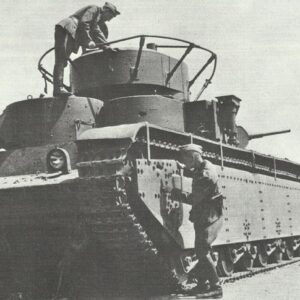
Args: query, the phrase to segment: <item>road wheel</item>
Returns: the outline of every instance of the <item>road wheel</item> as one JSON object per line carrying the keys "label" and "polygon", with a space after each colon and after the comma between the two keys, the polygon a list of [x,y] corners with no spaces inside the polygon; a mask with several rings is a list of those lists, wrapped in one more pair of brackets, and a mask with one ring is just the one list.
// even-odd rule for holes
{"label": "road wheel", "polygon": [[283,254],[285,250],[284,243],[283,245],[282,241],[276,241],[276,245],[277,244],[276,248],[272,253],[270,257],[270,261],[273,263],[280,263],[282,261],[283,255]]}
{"label": "road wheel", "polygon": [[231,246],[226,246],[219,249],[219,257],[218,261],[217,268],[221,276],[224,276],[228,277],[232,275],[234,271],[234,254],[232,250],[233,250]]}
{"label": "road wheel", "polygon": [[255,266],[260,267],[266,267],[268,263],[268,256],[269,258],[267,251],[267,247],[266,242],[262,242],[264,241],[257,243],[257,252],[258,250],[257,256],[255,262]]}
{"label": "road wheel", "polygon": [[287,239],[285,242],[284,252],[283,255],[283,259],[287,260],[291,260],[294,256],[293,244],[293,240],[291,239]]}

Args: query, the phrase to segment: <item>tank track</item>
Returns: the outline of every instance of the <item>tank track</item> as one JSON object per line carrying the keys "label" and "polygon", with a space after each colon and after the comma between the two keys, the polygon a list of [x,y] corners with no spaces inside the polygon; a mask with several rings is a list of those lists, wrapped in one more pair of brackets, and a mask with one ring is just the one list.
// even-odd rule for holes
{"label": "tank track", "polygon": [[[88,214],[85,219],[89,238],[94,241],[99,241],[106,249],[113,259],[113,263],[108,268],[108,273],[113,274],[114,290],[118,286],[120,290],[129,292],[133,285],[137,292],[146,292],[150,290],[157,293],[174,291],[178,281],[172,269],[160,254],[158,250],[134,213],[126,190],[124,176],[102,176],[94,178],[80,178],[80,185],[89,186],[89,190],[95,195],[95,189],[99,192],[93,199],[93,203],[97,202],[97,207],[92,214]],[[126,177],[127,181],[131,179]]]}
{"label": "tank track", "polygon": [[296,257],[288,261],[284,261],[280,263],[275,263],[268,265],[265,267],[256,267],[252,268],[248,271],[234,273],[231,277],[224,278],[226,277],[221,278],[222,284],[234,283],[235,282],[239,280],[248,278],[267,272],[293,264],[300,262],[300,257]]}

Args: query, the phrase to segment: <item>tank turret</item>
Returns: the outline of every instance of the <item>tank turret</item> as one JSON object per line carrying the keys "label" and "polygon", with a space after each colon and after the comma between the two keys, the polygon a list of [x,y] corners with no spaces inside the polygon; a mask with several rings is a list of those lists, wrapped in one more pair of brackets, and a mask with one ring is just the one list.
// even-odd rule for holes
{"label": "tank turret", "polygon": [[184,104],[185,122],[185,131],[217,141],[222,141],[222,143],[232,145],[241,148],[246,148],[250,140],[272,135],[281,134],[290,132],[290,130],[285,130],[263,133],[249,135],[243,127],[236,124],[236,116],[240,108],[240,104],[242,100],[234,95],[227,95],[225,96],[216,97],[217,101],[206,101],[204,100],[200,101],[188,102]]}
{"label": "tank turret", "polygon": [[[139,38],[139,48],[119,48],[117,52],[105,51],[94,51],[86,53],[72,62],[70,77],[72,91],[77,95],[97,98],[104,101],[104,106],[97,120],[97,126],[100,127],[134,123],[144,121],[167,128],[184,132],[186,127],[185,123],[183,104],[190,101],[190,88],[203,71],[216,59],[215,54],[210,51],[186,41],[156,36],[138,36],[116,41],[116,43]],[[184,60],[193,49],[207,51],[210,55],[207,62],[193,78],[189,80],[188,68]],[[145,47],[145,38],[156,38],[169,40],[183,43],[183,45],[163,45],[150,43]],[[178,58],[156,51],[160,48],[185,49],[184,53]]]}
{"label": "tank turret", "polygon": [[[87,52],[72,62],[70,75],[71,89],[76,95],[101,99],[105,104],[97,117],[96,127],[101,127],[135,123],[146,121],[153,124],[181,132],[189,132],[200,136],[227,144],[244,148],[246,143],[236,124],[236,117],[242,100],[234,95],[229,95],[216,97],[217,101],[198,100],[201,94],[211,81],[215,69],[216,55],[209,51],[211,55],[207,61],[191,80],[189,78],[188,69],[184,60],[196,46],[183,40],[186,45],[170,45],[151,43],[145,44],[145,39],[153,36],[138,36],[116,41],[118,44],[133,39],[139,38],[139,48],[119,48],[117,52],[105,51],[100,50]],[[206,80],[202,88],[194,100],[190,98],[190,88],[202,73],[214,61],[214,68],[210,78]],[[159,52],[160,48],[185,49],[184,54],[178,58]],[[199,45],[198,49],[203,50]],[[111,42],[112,46],[116,42]]]}

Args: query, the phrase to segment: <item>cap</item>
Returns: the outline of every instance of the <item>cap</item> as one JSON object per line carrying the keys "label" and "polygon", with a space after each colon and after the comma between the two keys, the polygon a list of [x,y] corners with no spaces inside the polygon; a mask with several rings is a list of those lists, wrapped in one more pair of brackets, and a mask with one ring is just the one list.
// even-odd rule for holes
{"label": "cap", "polygon": [[115,16],[120,14],[121,13],[117,10],[116,6],[109,2],[105,2],[104,6],[102,7],[105,8],[106,8],[110,10]]}
{"label": "cap", "polygon": [[182,152],[192,151],[197,152],[201,154],[203,153],[203,149],[202,146],[194,144],[185,144],[187,145],[180,146],[179,149]]}

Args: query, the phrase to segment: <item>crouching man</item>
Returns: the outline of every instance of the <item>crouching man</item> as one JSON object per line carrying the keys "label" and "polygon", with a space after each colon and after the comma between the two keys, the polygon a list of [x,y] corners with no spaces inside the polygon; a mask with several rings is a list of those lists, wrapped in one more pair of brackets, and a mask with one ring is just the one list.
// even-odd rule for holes
{"label": "crouching man", "polygon": [[223,294],[218,275],[212,258],[210,254],[211,246],[212,242],[216,239],[218,233],[222,225],[223,217],[222,219],[223,198],[218,189],[218,177],[215,166],[210,162],[202,158],[202,147],[194,144],[188,144],[181,147],[180,150],[183,164],[178,164],[191,171],[192,177],[192,209],[190,213],[190,221],[194,223],[195,235],[195,250],[198,262],[193,271],[197,278],[198,285],[189,292],[197,295],[197,299],[202,298],[221,298]]}
{"label": "crouching man", "polygon": [[[64,77],[64,69],[67,65],[68,60],[72,52],[77,53],[80,46],[92,49],[96,47],[96,44],[107,43],[108,31],[106,23],[113,19],[120,13],[112,3],[106,2],[102,8],[95,5],[90,5],[82,8],[69,17],[62,20],[55,27],[55,64],[53,72],[53,96],[68,96],[72,94],[65,89],[63,81]],[[114,51],[109,46],[105,45],[101,49]]]}

